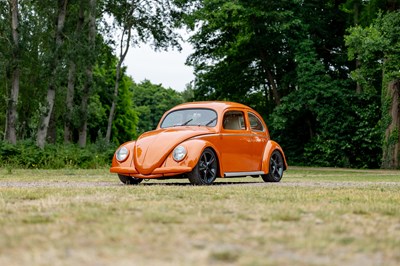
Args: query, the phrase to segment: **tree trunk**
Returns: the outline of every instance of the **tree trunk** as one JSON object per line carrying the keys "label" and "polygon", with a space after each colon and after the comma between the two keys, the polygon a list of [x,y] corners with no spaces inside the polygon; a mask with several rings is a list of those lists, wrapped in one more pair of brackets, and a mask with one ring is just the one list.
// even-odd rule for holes
{"label": "tree trunk", "polygon": [[267,79],[270,84],[272,88],[272,91],[276,105],[279,106],[281,102],[280,96],[278,92],[278,87],[277,89],[276,81],[272,73],[269,69],[265,69],[265,70],[267,74]]}
{"label": "tree trunk", "polygon": [[13,41],[12,64],[12,85],[10,98],[8,104],[8,109],[6,122],[6,126],[5,139],[11,143],[16,145],[16,123],[18,114],[17,113],[17,107],[19,91],[20,76],[19,59],[19,43],[18,28],[19,24],[18,19],[18,0],[9,0],[11,15],[11,24]]}
{"label": "tree trunk", "polygon": [[55,46],[52,59],[51,66],[51,73],[49,78],[49,82],[46,100],[46,108],[41,117],[40,124],[37,135],[37,144],[40,148],[44,147],[46,141],[50,118],[52,114],[55,100],[56,92],[56,80],[57,70],[60,54],[60,50],[63,43],[63,39],[62,32],[65,24],[66,12],[68,0],[58,0],[58,16],[56,28],[55,39]]}
{"label": "tree trunk", "polygon": [[273,74],[267,65],[267,57],[264,52],[265,51],[260,50],[260,54],[261,64],[263,69],[266,74],[266,79],[272,89],[272,93],[274,97],[274,99],[276,106],[279,106],[281,102],[280,95],[279,95],[277,86],[276,81]]}
{"label": "tree trunk", "polygon": [[[76,71],[77,65],[75,61],[79,55],[74,52],[76,50],[73,48],[72,54],[70,57],[69,65],[68,80],[67,90],[66,103],[67,111],[65,116],[64,127],[64,143],[72,143],[72,114],[74,106],[75,85],[76,77]],[[85,7],[81,3],[80,7],[79,14],[74,36],[74,42],[78,43],[80,39],[79,39],[82,29],[84,22],[84,17]]]}
{"label": "tree trunk", "polygon": [[66,112],[64,124],[64,143],[70,143],[72,140],[72,117],[73,105],[75,86],[76,66],[75,62],[71,61],[69,66],[68,81],[67,89],[66,104]]}
{"label": "tree trunk", "polygon": [[111,137],[111,133],[114,116],[115,112],[117,99],[118,95],[118,90],[119,84],[120,72],[121,64],[120,66],[121,58],[120,61],[118,63],[116,70],[116,75],[114,91],[113,98],[111,106],[109,115],[107,128],[106,135],[106,141],[109,142],[110,142]]}
{"label": "tree trunk", "polygon": [[[55,144],[57,140],[57,128],[56,113],[53,111],[50,116],[49,124],[47,132],[47,142],[53,144]],[[55,106],[53,106],[53,110],[56,108],[55,107]]]}
{"label": "tree trunk", "polygon": [[88,101],[91,89],[93,83],[93,79],[92,74],[93,74],[92,67],[88,67],[86,71],[86,78],[87,80],[85,82],[83,94],[81,102],[81,116],[82,114],[81,126],[79,130],[79,138],[78,142],[79,146],[83,148],[86,146],[87,140],[87,130],[88,108]]}
{"label": "tree trunk", "polygon": [[80,147],[85,147],[87,142],[87,130],[88,108],[88,102],[92,86],[93,86],[93,66],[95,63],[95,58],[94,53],[95,49],[96,27],[96,0],[89,0],[89,6],[88,19],[89,31],[88,38],[90,51],[89,52],[89,58],[86,70],[86,79],[84,87],[83,94],[81,102],[81,111],[82,117],[81,126],[79,130],[79,138],[78,142]]}
{"label": "tree trunk", "polygon": [[400,80],[395,80],[388,83],[386,90],[386,96],[383,101],[383,122],[388,118],[388,126],[386,127],[383,146],[382,168],[397,169],[400,167],[399,163],[400,147],[400,109],[399,102]]}
{"label": "tree trunk", "polygon": [[[131,3],[130,8],[126,15],[124,22],[123,29],[120,42],[120,50],[119,61],[116,68],[116,73],[114,91],[112,102],[109,115],[107,128],[106,135],[106,141],[110,143],[111,137],[112,126],[113,122],[118,98],[118,92],[120,76],[121,68],[125,58],[128,52],[131,38],[132,25],[132,15],[135,10],[136,1],[132,0]],[[126,32],[127,35],[126,42],[124,37]]]}
{"label": "tree trunk", "polygon": [[44,148],[45,142],[47,136],[47,132],[51,115],[53,108],[55,100],[55,89],[53,85],[51,85],[48,89],[46,99],[47,106],[42,116],[40,124],[37,135],[37,146],[41,148]]}
{"label": "tree trunk", "polygon": [[[113,121],[116,107],[116,105],[118,98],[118,93],[120,74],[122,64],[128,52],[131,35],[131,26],[129,25],[127,26],[126,26],[123,32],[120,43],[121,48],[120,51],[120,56],[119,61],[117,65],[116,72],[115,84],[113,97],[112,104],[110,110],[107,129],[106,136],[106,142],[110,142],[111,138],[111,134],[112,126]],[[127,32],[127,38],[125,47],[125,51],[123,48],[124,48],[124,34],[126,30]]]}

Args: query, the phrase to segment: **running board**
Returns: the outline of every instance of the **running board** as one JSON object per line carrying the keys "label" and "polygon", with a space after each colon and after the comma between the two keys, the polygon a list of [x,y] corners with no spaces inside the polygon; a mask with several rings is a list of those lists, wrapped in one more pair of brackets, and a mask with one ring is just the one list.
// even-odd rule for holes
{"label": "running board", "polygon": [[262,171],[257,171],[253,172],[228,172],[224,173],[224,177],[233,177],[250,176],[258,176],[264,174],[266,174]]}

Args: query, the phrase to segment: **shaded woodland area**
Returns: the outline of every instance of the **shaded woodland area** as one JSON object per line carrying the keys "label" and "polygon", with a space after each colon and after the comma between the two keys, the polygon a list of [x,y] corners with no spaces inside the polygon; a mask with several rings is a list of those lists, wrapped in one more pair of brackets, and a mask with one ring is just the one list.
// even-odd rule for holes
{"label": "shaded woodland area", "polygon": [[[181,102],[196,100],[233,100],[249,105],[262,114],[267,121],[272,137],[282,145],[290,164],[320,166],[371,168],[400,168],[400,117],[399,100],[400,78],[400,0],[349,0],[345,1],[289,0],[276,1],[268,0],[62,0],[0,0],[0,100],[0,152],[1,163],[30,167],[53,167],[48,158],[65,156],[54,165],[60,167],[74,160],[78,162],[86,158],[87,164],[71,163],[74,167],[96,167],[95,154],[106,163],[116,145],[135,138],[142,132],[154,129],[163,112]],[[179,48],[180,36],[175,32],[184,27],[191,33],[190,41],[195,51],[186,62],[195,68],[196,80],[180,93],[145,80],[138,84],[127,75],[123,62],[130,47],[143,43],[150,43],[156,49]]]}

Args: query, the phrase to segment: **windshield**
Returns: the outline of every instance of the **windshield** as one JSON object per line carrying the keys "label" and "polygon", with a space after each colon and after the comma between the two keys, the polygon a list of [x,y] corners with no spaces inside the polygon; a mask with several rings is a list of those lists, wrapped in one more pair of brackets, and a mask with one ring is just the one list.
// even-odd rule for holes
{"label": "windshield", "polygon": [[217,122],[217,116],[216,112],[210,109],[181,109],[183,110],[178,110],[170,112],[164,119],[161,124],[161,128],[164,128],[180,126],[205,126],[214,127]]}

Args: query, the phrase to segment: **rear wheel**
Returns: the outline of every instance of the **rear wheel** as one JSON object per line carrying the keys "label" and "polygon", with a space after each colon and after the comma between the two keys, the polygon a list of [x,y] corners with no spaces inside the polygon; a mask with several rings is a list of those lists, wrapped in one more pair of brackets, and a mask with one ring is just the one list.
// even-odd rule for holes
{"label": "rear wheel", "polygon": [[193,168],[192,172],[188,173],[188,178],[191,184],[196,185],[209,185],[213,183],[217,176],[218,165],[218,161],[216,156],[213,150],[209,148],[206,148],[201,155],[197,165]]}
{"label": "rear wheel", "polygon": [[118,176],[121,182],[128,185],[136,185],[143,181],[143,179],[133,177],[129,176],[122,175],[118,174]]}
{"label": "rear wheel", "polygon": [[283,175],[284,167],[284,163],[283,158],[280,152],[276,150],[272,153],[269,164],[269,173],[267,174],[261,175],[262,179],[266,182],[279,182],[281,179]]}

